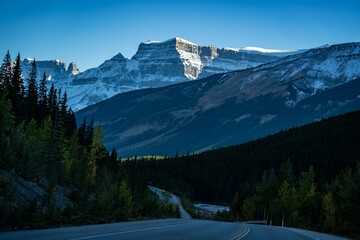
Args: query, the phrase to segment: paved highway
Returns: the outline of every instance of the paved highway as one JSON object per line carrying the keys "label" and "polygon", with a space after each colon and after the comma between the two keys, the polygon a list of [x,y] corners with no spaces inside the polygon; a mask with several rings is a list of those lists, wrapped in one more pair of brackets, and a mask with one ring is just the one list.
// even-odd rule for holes
{"label": "paved highway", "polygon": [[343,239],[333,236],[296,229],[247,224],[218,222],[199,220],[171,219],[164,219],[162,220],[155,220],[131,222],[71,227],[58,228],[52,229],[21,231],[0,233],[0,240],[89,240],[106,240],[133,239],[154,239],[158,240],[167,239],[179,239],[199,240],[203,239],[230,240],[238,240],[242,239],[247,240],[287,240],[338,240]]}
{"label": "paved highway", "polygon": [[51,229],[39,230],[20,231],[16,232],[0,233],[0,240],[17,240],[21,239],[28,240],[102,240],[133,239],[180,239],[228,239],[236,239],[235,237],[239,236],[247,229],[244,225],[229,223],[198,220],[168,219],[163,220],[157,220],[130,222],[109,224],[94,225]]}
{"label": "paved highway", "polygon": [[248,240],[305,240],[343,240],[346,238],[343,238],[331,235],[310,231],[303,230],[299,229],[290,228],[273,226],[260,225],[250,224],[246,224],[250,230],[248,234],[241,239]]}
{"label": "paved highway", "polygon": [[189,213],[187,212],[186,211],[181,204],[180,198],[175,195],[166,191],[152,186],[148,186],[151,191],[156,193],[161,200],[166,200],[173,204],[175,204],[179,206],[180,216],[183,219],[188,219],[186,220],[192,219]]}

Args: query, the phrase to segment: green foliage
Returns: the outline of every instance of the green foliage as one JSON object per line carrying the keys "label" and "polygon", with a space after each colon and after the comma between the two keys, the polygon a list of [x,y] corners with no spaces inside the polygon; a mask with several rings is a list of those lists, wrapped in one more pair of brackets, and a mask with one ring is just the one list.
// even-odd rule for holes
{"label": "green foliage", "polygon": [[329,192],[323,196],[322,201],[322,213],[325,219],[324,220],[324,228],[328,231],[333,231],[333,230],[335,227],[335,205],[333,196],[331,192]]}
{"label": "green foliage", "polygon": [[11,85],[11,81],[13,73],[11,56],[10,55],[9,51],[7,51],[2,64],[0,74],[0,95],[5,94],[3,93],[8,92]]}
{"label": "green foliage", "polygon": [[24,107],[23,103],[24,95],[24,88],[22,75],[20,54],[19,52],[15,61],[15,66],[13,67],[13,71],[12,75],[11,84],[9,88],[9,97],[11,101],[13,109],[16,119],[17,123],[21,122],[25,117]]}
{"label": "green foliage", "polygon": [[[330,230],[334,232],[351,236],[358,236],[360,227],[360,168],[356,162],[360,153],[360,123],[360,110],[297,128],[287,130],[274,135],[243,144],[185,156],[167,157],[161,160],[136,158],[125,162],[124,167],[130,174],[131,178],[155,185],[195,200],[204,202],[231,205],[232,213],[230,219],[249,220],[264,220],[275,225],[281,225],[284,216],[284,225],[321,230]],[[335,210],[335,229],[328,229],[332,223],[331,212],[326,214],[331,217],[326,220],[323,204],[323,198],[330,190],[333,195]]]}
{"label": "green foliage", "polygon": [[7,95],[5,94],[1,94],[0,97],[0,153],[1,151],[0,158],[0,167],[4,167],[8,165],[7,164],[6,160],[10,158],[10,146],[9,135],[12,127],[14,123],[14,117],[12,113],[12,110],[10,100],[7,99]]}
{"label": "green foliage", "polygon": [[39,111],[38,102],[38,90],[36,80],[37,76],[36,63],[35,58],[32,63],[32,68],[30,73],[28,77],[28,83],[26,95],[25,97],[26,101],[26,109],[27,119],[32,119],[36,117],[39,114],[38,109]]}
{"label": "green foliage", "polygon": [[[86,121],[77,129],[75,116],[72,110],[68,109],[66,92],[61,96],[61,90],[55,89],[54,84],[47,93],[45,72],[39,86],[36,85],[36,64],[35,60],[28,81],[28,87],[25,93],[21,73],[20,54],[12,68],[10,54],[6,53],[0,72],[0,198],[0,229],[23,228],[40,228],[56,226],[67,224],[78,224],[108,222],[161,217],[179,217],[179,211],[177,207],[161,201],[148,190],[145,183],[141,181],[132,181],[125,169],[115,149],[109,154],[104,145],[101,124],[95,130],[93,118],[88,125]],[[17,197],[10,180],[1,174],[2,169],[8,172],[12,172],[37,186],[43,187],[45,194],[41,197],[31,200],[26,204],[17,202]],[[65,202],[64,198],[72,202],[64,207]]]}

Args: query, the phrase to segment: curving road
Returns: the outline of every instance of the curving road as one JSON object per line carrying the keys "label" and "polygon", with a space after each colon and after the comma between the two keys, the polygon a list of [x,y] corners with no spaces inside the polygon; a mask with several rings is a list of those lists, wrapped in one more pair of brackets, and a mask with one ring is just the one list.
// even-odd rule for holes
{"label": "curving road", "polygon": [[188,219],[186,220],[192,219],[192,218],[188,212],[184,209],[179,198],[175,195],[166,191],[152,186],[148,186],[150,190],[158,195],[159,199],[163,200],[168,201],[171,203],[179,206],[180,216],[183,219]]}
{"label": "curving road", "polygon": [[221,222],[174,219],[166,219],[162,220],[156,220],[132,222],[108,224],[61,228],[41,230],[35,230],[14,232],[0,233],[0,240],[17,240],[21,239],[32,240],[103,240],[134,239],[156,239],[160,240],[164,239],[201,239],[228,239],[235,239],[243,233],[246,229],[245,225]]}
{"label": "curving road", "polygon": [[212,221],[198,220],[170,219],[165,219],[161,220],[155,220],[131,222],[95,225],[38,230],[11,232],[0,233],[0,240],[16,240],[20,239],[33,240],[85,240],[89,239],[100,240],[141,239],[154,239],[158,240],[173,239],[178,240],[182,239],[197,240],[205,239],[228,240],[288,240],[337,240],[344,239],[338,237],[314,232],[296,229],[247,224],[219,222]]}
{"label": "curving road", "polygon": [[327,234],[304,230],[291,228],[272,226],[261,225],[249,224],[245,225],[249,227],[250,231],[245,237],[241,239],[248,240],[263,240],[267,239],[272,240],[284,240],[282,239],[289,240],[343,240],[346,238],[343,238]]}

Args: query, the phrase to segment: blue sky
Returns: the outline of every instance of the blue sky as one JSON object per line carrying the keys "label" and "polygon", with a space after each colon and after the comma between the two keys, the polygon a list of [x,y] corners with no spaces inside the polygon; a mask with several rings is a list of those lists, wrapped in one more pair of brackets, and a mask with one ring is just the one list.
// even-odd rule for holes
{"label": "blue sky", "polygon": [[241,0],[221,0],[217,1],[185,0],[181,1],[163,0],[152,1],[148,0],[129,1],[113,0],[25,0],[2,0],[0,14],[0,49],[1,59],[9,49],[13,59],[19,50],[23,58],[28,57],[34,57],[39,60],[52,59],[59,59],[68,63],[72,61],[76,61],[81,71],[91,67],[95,67],[120,52],[126,57],[132,57],[135,53],[140,42],[151,40],[166,40],[176,36],[184,38],[200,45],[208,45],[212,44],[218,47],[236,47],[255,46],[276,49],[298,49],[316,47],[327,43],[331,44],[360,41],[360,0]]}

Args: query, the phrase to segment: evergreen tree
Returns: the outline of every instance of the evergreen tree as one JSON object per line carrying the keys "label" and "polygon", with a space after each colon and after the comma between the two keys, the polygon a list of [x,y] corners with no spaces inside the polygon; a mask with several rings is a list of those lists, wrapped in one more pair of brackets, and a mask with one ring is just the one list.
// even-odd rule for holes
{"label": "evergreen tree", "polygon": [[47,79],[46,74],[44,71],[43,76],[40,82],[38,90],[39,109],[39,116],[41,120],[45,119],[45,118],[47,114],[47,85],[46,87]]}
{"label": "evergreen tree", "polygon": [[[248,196],[244,201],[243,205],[242,206],[242,219],[247,220],[254,220],[254,214],[256,210],[255,201],[254,196]],[[257,218],[256,220],[258,220]]]}
{"label": "evergreen tree", "polygon": [[77,128],[77,126],[75,114],[72,110],[71,108],[70,108],[67,113],[66,120],[65,130],[65,134],[67,137],[71,137],[74,133]]}
{"label": "evergreen tree", "polygon": [[89,125],[88,125],[86,129],[85,140],[85,145],[89,147],[92,145],[93,142],[94,128],[95,130],[94,125],[94,119],[92,118]]}
{"label": "evergreen tree", "polygon": [[50,89],[47,104],[48,111],[52,116],[52,118],[54,121],[57,108],[57,91],[54,86],[54,84],[53,83]]}
{"label": "evergreen tree", "polygon": [[13,110],[18,122],[19,122],[25,119],[25,115],[23,106],[24,92],[24,88],[22,75],[21,64],[20,53],[19,53],[16,58],[15,65],[13,69],[13,73],[11,81],[11,86],[9,90],[9,96],[12,102],[12,104]]}
{"label": "evergreen tree", "polygon": [[309,170],[302,172],[300,177],[298,180],[299,189],[298,191],[299,213],[301,217],[299,224],[303,227],[311,227],[313,222],[317,222],[320,213],[317,202],[316,203],[317,197],[317,191],[315,181],[314,183],[315,174],[312,166],[310,166]]}
{"label": "evergreen tree", "polygon": [[38,92],[36,80],[37,76],[37,71],[36,62],[35,58],[32,63],[32,68],[30,73],[28,77],[28,87],[26,96],[27,108],[27,110],[26,108],[28,120],[29,120],[33,118],[38,118]]}
{"label": "evergreen tree", "polygon": [[78,132],[79,141],[81,145],[85,146],[86,130],[87,125],[86,120],[86,119],[85,117],[82,123],[79,127]]}
{"label": "evergreen tree", "polygon": [[242,209],[240,208],[242,207],[241,204],[241,200],[238,192],[236,192],[233,200],[231,204],[231,211],[236,214],[236,221],[239,221],[240,213]]}
{"label": "evergreen tree", "polygon": [[117,203],[116,209],[118,209],[118,219],[116,220],[128,220],[132,213],[133,201],[132,195],[127,181],[124,179],[121,183],[118,190],[118,195],[116,203]]}
{"label": "evergreen tree", "polygon": [[117,173],[118,171],[118,156],[117,151],[113,148],[109,157],[109,167],[108,165],[109,170],[113,172],[113,173]]}
{"label": "evergreen tree", "polygon": [[331,192],[329,192],[323,196],[322,201],[322,213],[325,218],[324,220],[324,224],[325,230],[329,231],[333,231],[335,226],[335,210],[336,206],[335,205],[333,196]]}
{"label": "evergreen tree", "polygon": [[8,50],[6,54],[4,57],[0,72],[0,94],[3,94],[6,89],[8,92],[11,85],[11,83],[13,72],[11,58],[9,51]]}
{"label": "evergreen tree", "polygon": [[[68,109],[67,102],[67,95],[66,91],[65,91],[62,98],[61,97],[60,105],[60,109],[61,115],[62,113],[65,117],[67,113],[67,107]],[[59,93],[60,95],[60,90]]]}
{"label": "evergreen tree", "polygon": [[27,159],[27,163],[26,170],[27,170],[26,177],[29,178],[31,177],[29,176],[35,172],[40,171],[40,169],[37,169],[39,163],[40,165],[39,158],[41,157],[41,153],[42,149],[39,145],[39,132],[38,130],[36,121],[34,119],[30,119],[32,120],[27,124],[25,134],[25,154]]}
{"label": "evergreen tree", "polygon": [[14,124],[14,117],[12,113],[12,110],[10,100],[8,100],[6,95],[2,94],[1,96],[0,94],[0,154],[0,168],[5,167],[10,165],[7,161],[11,156],[9,136]]}
{"label": "evergreen tree", "polygon": [[104,148],[103,138],[104,138],[101,125],[99,125],[95,133],[94,132],[92,143],[90,147],[89,157],[88,166],[89,170],[88,175],[88,181],[89,185],[94,185],[95,183],[95,179],[97,172],[97,168],[100,164],[102,165],[104,160],[107,156],[106,150]]}

